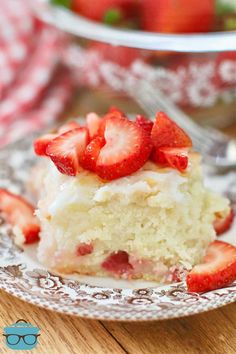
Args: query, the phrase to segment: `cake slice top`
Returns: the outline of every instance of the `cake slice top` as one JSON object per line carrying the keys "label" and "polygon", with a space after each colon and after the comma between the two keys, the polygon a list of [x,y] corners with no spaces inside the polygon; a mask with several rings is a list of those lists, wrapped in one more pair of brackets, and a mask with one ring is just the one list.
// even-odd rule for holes
{"label": "cake slice top", "polygon": [[98,177],[104,181],[110,181],[129,176],[142,169],[149,160],[160,169],[169,168],[179,171],[180,174],[184,174],[188,170],[189,160],[189,154],[192,147],[192,142],[189,136],[174,122],[164,112],[158,112],[154,122],[143,116],[137,116],[135,121],[131,121],[124,113],[117,109],[112,108],[105,116],[100,117],[94,113],[88,114],[86,118],[86,125],[82,126],[76,121],[69,122],[61,127],[58,131],[39,138],[34,142],[35,153],[40,156],[44,156],[49,157],[60,173],[65,175],[74,177],[85,170],[95,173]]}

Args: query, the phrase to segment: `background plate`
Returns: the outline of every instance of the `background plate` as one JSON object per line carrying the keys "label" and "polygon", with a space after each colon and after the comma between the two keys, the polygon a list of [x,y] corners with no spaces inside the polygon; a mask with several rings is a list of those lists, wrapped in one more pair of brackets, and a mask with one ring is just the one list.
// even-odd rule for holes
{"label": "background plate", "polygon": [[[17,297],[33,304],[56,311],[88,318],[107,320],[122,320],[135,321],[168,319],[195,314],[219,307],[232,302],[236,301],[236,283],[222,289],[209,292],[204,294],[187,293],[185,283],[181,283],[164,286],[141,281],[121,281],[108,278],[84,277],[63,277],[52,273],[39,264],[35,256],[35,247],[30,246],[22,250],[15,246],[12,241],[12,229],[0,217],[0,288]],[[31,147],[33,136],[16,143],[0,151],[0,187],[7,188],[16,193],[26,195],[25,185],[29,176],[29,172],[36,160]],[[217,177],[213,169],[205,168],[206,182],[213,189],[220,191],[231,199],[234,207],[236,206],[236,172],[231,172]],[[220,239],[236,244],[235,226]]]}

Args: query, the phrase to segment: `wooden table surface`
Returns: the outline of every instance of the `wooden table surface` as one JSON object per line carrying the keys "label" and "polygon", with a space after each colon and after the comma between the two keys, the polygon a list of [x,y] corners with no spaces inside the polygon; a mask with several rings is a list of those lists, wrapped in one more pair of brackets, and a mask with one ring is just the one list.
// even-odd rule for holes
{"label": "wooden table surface", "polygon": [[[0,316],[0,327],[2,332],[4,327],[22,318],[40,327],[41,333],[37,347],[31,352],[41,354],[101,354],[105,353],[109,354],[113,353],[152,354],[232,354],[236,353],[236,303],[224,307],[210,312],[179,319],[156,322],[142,322],[138,323],[97,321],[93,320],[87,320],[56,313],[28,304],[1,291]],[[0,353],[12,353],[13,351],[6,348],[3,337],[0,335]],[[19,353],[25,353],[25,351],[16,351]]]}
{"label": "wooden table surface", "polygon": [[[141,322],[137,323],[127,322],[113,322],[89,320],[82,319],[71,316],[56,313],[31,305],[0,291],[0,332],[2,333],[4,327],[13,323],[22,318],[38,326],[41,330],[38,344],[36,348],[32,350],[33,353],[56,354],[88,354],[92,353],[101,354],[105,353],[158,354],[230,354],[236,354],[236,303],[205,313],[184,318],[157,322]],[[4,341],[4,337],[0,335],[0,353],[13,353],[13,351],[6,348]],[[236,135],[236,127],[228,129],[230,134]],[[19,353],[24,353],[27,351],[16,351]]]}

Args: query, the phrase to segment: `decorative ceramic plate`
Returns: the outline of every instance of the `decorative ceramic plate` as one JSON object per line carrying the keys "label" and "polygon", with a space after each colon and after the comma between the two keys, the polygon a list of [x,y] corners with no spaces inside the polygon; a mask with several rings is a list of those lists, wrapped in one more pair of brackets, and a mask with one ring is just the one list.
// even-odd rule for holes
{"label": "decorative ceramic plate", "polygon": [[[202,312],[228,304],[236,300],[236,283],[222,289],[202,294],[191,293],[187,292],[185,283],[180,283],[162,286],[158,284],[139,281],[128,281],[114,280],[110,278],[82,277],[64,277],[52,273],[39,264],[35,255],[35,247],[29,246],[22,251],[12,243],[12,230],[1,217],[0,222],[0,288],[13,295],[30,303],[49,309],[64,313],[88,318],[108,320],[127,320],[131,321],[146,320],[156,320],[180,317]],[[31,148],[33,136],[0,151],[0,187],[8,188],[17,193],[26,194],[25,186],[31,167],[36,160]],[[234,206],[236,206],[236,172],[231,172],[226,175],[216,176],[213,171],[208,168],[206,172],[206,182],[214,189],[219,190],[230,198]],[[236,244],[235,226],[222,239]]]}

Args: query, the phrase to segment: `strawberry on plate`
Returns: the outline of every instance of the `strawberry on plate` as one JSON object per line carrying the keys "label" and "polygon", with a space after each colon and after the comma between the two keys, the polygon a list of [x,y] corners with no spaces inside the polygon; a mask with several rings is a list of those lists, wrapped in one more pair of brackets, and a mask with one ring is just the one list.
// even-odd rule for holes
{"label": "strawberry on plate", "polygon": [[132,174],[142,167],[148,159],[151,152],[152,146],[151,140],[149,134],[143,129],[127,119],[114,117],[110,117],[105,120],[104,136],[106,143],[102,148],[97,159],[96,172],[100,177],[106,180],[111,180]]}
{"label": "strawberry on plate", "polygon": [[38,138],[34,141],[34,150],[36,154],[36,155],[41,156],[46,156],[46,150],[49,144],[53,139],[57,137],[57,134],[46,134]]}
{"label": "strawberry on plate", "polygon": [[221,217],[223,216],[217,214],[215,219],[213,223],[214,228],[218,236],[229,230],[233,222],[234,218],[234,212],[232,208],[231,207],[229,214],[224,217]]}
{"label": "strawberry on plate", "polygon": [[215,0],[157,0],[146,0],[142,2],[141,21],[142,28],[147,31],[166,33],[185,33],[210,32],[214,24],[215,16]]}
{"label": "strawberry on plate", "polygon": [[48,146],[46,150],[46,155],[50,157],[59,171],[64,174],[71,176],[75,176],[79,171],[79,161],[82,157],[84,153],[86,147],[89,141],[89,136],[88,129],[84,127],[71,130],[59,136],[52,141]]}
{"label": "strawberry on plate", "polygon": [[40,227],[37,219],[34,215],[34,207],[22,197],[14,194],[4,189],[0,189],[0,211],[3,212],[8,222],[13,226],[19,228],[24,238],[24,243],[27,244],[33,243],[39,240]]}
{"label": "strawberry on plate", "polygon": [[159,148],[157,149],[153,149],[152,158],[152,160],[156,163],[164,166],[168,166],[178,170],[182,172],[186,170],[188,166],[188,149],[186,148]]}
{"label": "strawberry on plate", "polygon": [[225,242],[219,241],[218,240],[211,243],[208,248],[204,259],[202,263],[193,267],[193,268],[187,276],[187,287],[189,292],[203,292],[221,288],[232,283],[232,282],[236,280],[236,247]]}

